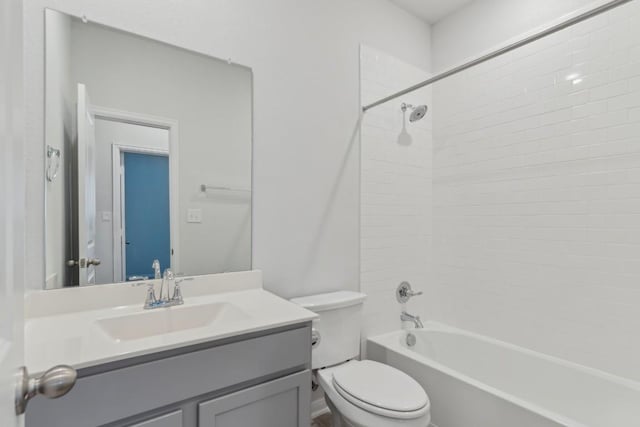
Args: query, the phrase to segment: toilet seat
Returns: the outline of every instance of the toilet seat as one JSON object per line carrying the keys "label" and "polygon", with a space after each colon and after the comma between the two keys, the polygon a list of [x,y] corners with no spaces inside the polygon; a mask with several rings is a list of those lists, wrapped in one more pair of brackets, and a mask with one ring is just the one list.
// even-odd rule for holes
{"label": "toilet seat", "polygon": [[361,409],[374,414],[396,419],[414,419],[420,417],[429,411],[430,407],[428,396],[420,385],[412,378],[401,371],[390,366],[373,361],[366,360],[359,362],[352,362],[335,369],[332,376],[332,384],[341,397]]}
{"label": "toilet seat", "polygon": [[[427,405],[415,411],[402,412],[387,410],[364,402],[352,396],[334,382],[334,374],[340,371],[349,370],[364,362],[352,361],[344,364],[319,370],[318,377],[319,382],[326,395],[327,401],[332,410],[336,407],[340,414],[349,420],[348,426],[371,427],[427,427],[430,422],[430,404],[427,397]],[[389,406],[389,402],[381,402],[382,405]],[[426,394],[423,389],[419,394]],[[389,367],[395,371],[397,369]]]}

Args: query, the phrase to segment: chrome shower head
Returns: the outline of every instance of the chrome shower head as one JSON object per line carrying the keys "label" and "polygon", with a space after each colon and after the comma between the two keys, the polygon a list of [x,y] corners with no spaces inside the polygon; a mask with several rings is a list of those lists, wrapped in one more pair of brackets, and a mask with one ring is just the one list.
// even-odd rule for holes
{"label": "chrome shower head", "polygon": [[421,105],[414,108],[413,111],[410,116],[410,122],[420,121],[427,113],[428,109],[429,108],[425,105]]}
{"label": "chrome shower head", "polygon": [[405,113],[407,109],[411,109],[412,111],[409,118],[410,122],[415,122],[420,120],[425,117],[429,108],[425,105],[414,106],[410,104],[403,103],[401,106],[401,110]]}

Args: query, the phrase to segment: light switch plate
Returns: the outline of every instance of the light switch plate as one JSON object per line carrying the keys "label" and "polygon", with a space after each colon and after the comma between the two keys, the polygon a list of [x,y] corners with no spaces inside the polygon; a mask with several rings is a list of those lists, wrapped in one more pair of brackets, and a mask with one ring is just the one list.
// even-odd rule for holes
{"label": "light switch plate", "polygon": [[188,209],[187,212],[187,222],[190,223],[202,223],[202,210],[200,209]]}
{"label": "light switch plate", "polygon": [[112,219],[112,213],[109,211],[103,211],[101,214],[102,221],[105,222],[110,222]]}

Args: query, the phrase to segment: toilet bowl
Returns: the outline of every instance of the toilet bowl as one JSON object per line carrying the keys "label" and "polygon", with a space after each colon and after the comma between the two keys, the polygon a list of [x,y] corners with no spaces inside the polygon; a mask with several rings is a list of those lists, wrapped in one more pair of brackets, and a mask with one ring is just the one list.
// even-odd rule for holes
{"label": "toilet bowl", "polygon": [[332,413],[332,427],[428,427],[430,422],[430,403],[427,395],[418,383],[406,374],[387,365],[372,361],[352,361],[335,367],[318,370],[318,381],[325,393],[325,399]]}
{"label": "toilet bowl", "polygon": [[414,379],[397,369],[381,363],[367,360],[361,361],[354,360],[359,356],[360,348],[361,312],[365,295],[357,292],[342,291],[332,293],[296,298],[292,301],[318,314],[318,319],[313,321],[312,354],[312,367],[317,374],[318,382],[324,391],[326,402],[332,413],[333,427],[428,427],[430,422],[430,403],[426,392]]}

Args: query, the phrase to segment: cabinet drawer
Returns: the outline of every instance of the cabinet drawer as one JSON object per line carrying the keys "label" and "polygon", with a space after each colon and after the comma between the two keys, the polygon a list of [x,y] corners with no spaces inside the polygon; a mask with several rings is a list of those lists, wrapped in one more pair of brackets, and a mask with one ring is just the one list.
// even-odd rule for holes
{"label": "cabinet drawer", "polygon": [[130,427],[183,427],[182,418],[182,409],[174,412],[157,417],[133,425]]}
{"label": "cabinet drawer", "polygon": [[310,410],[309,406],[311,389],[311,374],[308,370],[234,393],[199,404],[199,427],[308,427],[310,423]]}

